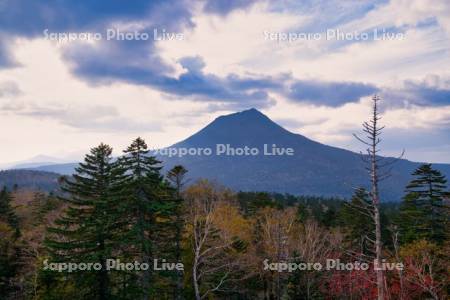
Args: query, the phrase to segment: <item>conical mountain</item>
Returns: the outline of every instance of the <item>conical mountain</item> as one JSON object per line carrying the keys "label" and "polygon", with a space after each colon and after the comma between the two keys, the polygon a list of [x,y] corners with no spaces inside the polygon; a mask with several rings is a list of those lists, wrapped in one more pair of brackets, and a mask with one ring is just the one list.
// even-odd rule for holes
{"label": "conical mountain", "polygon": [[[236,190],[257,191],[271,191],[285,193],[349,197],[357,186],[368,186],[368,174],[359,154],[346,150],[322,144],[309,139],[301,135],[292,133],[278,125],[256,109],[252,109],[219,117],[200,131],[185,140],[175,144],[170,148],[212,148],[212,155],[186,155],[182,157],[161,157],[167,167],[177,164],[183,164],[190,172],[190,176],[194,178],[210,178]],[[410,174],[418,164],[405,160],[400,160],[394,167],[391,178],[382,183],[382,195],[386,201],[400,199],[403,193],[403,189],[410,178]],[[259,155],[232,155],[233,152],[218,155],[218,149],[224,145],[229,145],[231,149],[246,147],[259,149]],[[271,153],[273,144],[280,149],[293,148],[293,155],[264,155],[265,146]],[[435,165],[446,174],[450,174],[450,165]]]}
{"label": "conical mountain", "polygon": [[[168,148],[175,149],[179,155],[182,149],[194,151],[194,155],[171,156],[165,155],[158,155],[159,159],[163,161],[165,170],[177,164],[183,164],[189,171],[189,177],[194,180],[198,178],[206,178],[214,180],[235,190],[254,191],[264,191],[297,194],[350,197],[355,188],[362,186],[369,187],[368,174],[359,154],[346,150],[321,144],[299,134],[295,134],[283,128],[256,109],[252,109],[219,117],[195,134]],[[406,160],[400,160],[393,167],[391,177],[381,183],[381,194],[384,201],[397,201],[401,199],[404,188],[411,178],[410,174],[420,164]],[[74,166],[73,164],[45,166],[36,169],[61,173],[70,173]],[[268,149],[271,154],[273,144],[279,149],[292,149],[293,155],[265,155],[264,148]],[[239,155],[236,151],[245,147],[258,150],[258,155]],[[434,164],[434,167],[442,171],[450,179],[450,164]],[[210,149],[211,153],[207,155],[199,149]],[[219,153],[228,147],[231,152]]]}
{"label": "conical mountain", "polygon": [[265,143],[270,143],[273,141],[292,141],[294,136],[302,138],[307,142],[307,139],[299,135],[293,134],[280,126],[256,109],[252,108],[244,111],[216,118],[215,120],[197,133],[185,140],[174,145],[174,147],[185,146],[192,146],[220,144],[225,144],[227,143],[237,145],[258,146]]}

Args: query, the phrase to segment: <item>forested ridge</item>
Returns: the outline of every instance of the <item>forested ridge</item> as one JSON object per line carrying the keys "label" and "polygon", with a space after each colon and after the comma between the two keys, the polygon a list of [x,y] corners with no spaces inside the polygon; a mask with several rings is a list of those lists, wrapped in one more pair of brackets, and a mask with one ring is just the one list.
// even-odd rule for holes
{"label": "forested ridge", "polygon": [[30,189],[47,191],[47,192],[58,189],[58,180],[60,175],[56,173],[43,171],[31,170],[14,169],[12,170],[0,170],[0,186],[3,187],[4,186],[10,189],[19,188],[26,188]]}

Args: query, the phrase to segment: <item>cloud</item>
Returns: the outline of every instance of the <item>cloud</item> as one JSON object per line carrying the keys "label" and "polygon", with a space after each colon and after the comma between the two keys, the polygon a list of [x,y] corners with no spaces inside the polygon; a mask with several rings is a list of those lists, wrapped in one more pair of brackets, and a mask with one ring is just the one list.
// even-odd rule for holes
{"label": "cloud", "polygon": [[[118,82],[123,82],[150,87],[171,95],[182,96],[195,101],[223,103],[235,109],[240,109],[252,106],[259,108],[266,107],[274,102],[267,93],[268,88],[273,88],[279,85],[270,78],[257,78],[248,76],[244,77],[233,74],[223,77],[204,72],[205,63],[201,57],[197,56],[182,57],[178,62],[184,72],[178,76],[175,75],[175,67],[170,65],[159,56],[155,42],[150,39],[146,41],[99,41],[93,44],[80,43],[70,45],[64,49],[63,58],[69,62],[73,73],[90,84],[106,85]],[[184,26],[193,26],[189,19],[189,12],[177,7],[178,12],[173,12],[172,5],[158,7],[158,13],[154,12],[149,13],[150,22],[141,22],[138,26],[141,32],[148,31],[155,27],[164,28],[168,31],[180,30]],[[172,18],[163,19],[165,9]],[[136,23],[123,23],[119,25],[123,27],[131,26]],[[156,18],[152,17],[157,14]]]}
{"label": "cloud", "polygon": [[420,106],[421,107],[444,107],[450,105],[450,78],[444,76],[428,75],[422,80],[406,80],[401,83],[399,87],[395,88],[387,88],[382,91],[382,96],[389,101],[382,104],[383,109],[390,109],[398,107]]}
{"label": "cloud", "polygon": [[362,97],[372,95],[378,91],[378,88],[373,85],[369,84],[350,82],[330,82],[315,80],[298,80],[288,88],[287,95],[290,99],[294,101],[307,102],[316,105],[322,105],[334,107],[340,106],[346,103],[357,102]]}
{"label": "cloud", "polygon": [[[415,161],[430,162],[438,163],[443,162],[448,162],[448,155],[450,148],[450,125],[443,128],[436,127],[424,128],[415,128],[413,127],[400,129],[398,128],[387,128],[383,133],[382,138],[383,140],[381,145],[382,151],[382,155],[393,156],[393,157],[398,156],[402,149],[405,149],[405,153],[404,158]],[[358,146],[356,142],[355,148]],[[363,148],[359,144],[360,149]]]}
{"label": "cloud", "polygon": [[125,4],[122,0],[111,0],[106,3],[99,1],[92,1],[82,4],[72,1],[59,1],[49,5],[43,1],[13,0],[4,0],[3,4],[0,8],[0,28],[12,34],[30,37],[42,34],[43,29],[48,28],[53,31],[65,31],[69,30],[78,31],[89,29],[97,28],[114,20],[126,20],[143,18],[147,15],[149,11],[163,5],[167,1],[159,0],[152,1],[138,0]]}
{"label": "cloud", "polygon": [[[120,0],[111,0],[106,3],[99,1],[92,1],[82,4],[75,1],[66,0],[56,2],[51,5],[41,1],[13,0],[1,0],[0,5],[0,33],[13,37],[17,36],[31,38],[43,35],[43,31],[48,28],[50,32],[97,32],[102,31],[114,24],[127,23],[142,24],[142,30],[157,28],[170,30],[179,30],[184,27],[191,27],[195,25],[191,22],[192,11],[199,4],[195,1],[189,0],[176,0],[172,1],[158,0],[136,0],[126,4]],[[247,0],[207,0],[202,7],[204,12],[225,15],[236,9],[246,8],[256,1]],[[5,37],[0,40],[0,67],[10,66],[12,62],[11,56],[6,46]],[[145,44],[152,51],[153,40],[148,40]],[[133,46],[123,48],[130,50]]]}
{"label": "cloud", "polygon": [[[0,25],[0,71],[3,69],[16,67],[20,65],[14,58],[13,47],[15,46],[14,41],[14,36],[9,32],[5,31],[5,29]],[[2,5],[0,0],[0,18],[2,18]],[[0,23],[3,22],[0,20]]]}
{"label": "cloud", "polygon": [[167,72],[171,70],[168,66],[161,64],[159,59],[151,56],[139,63],[139,55],[133,56],[135,61],[131,60],[130,64],[122,63],[126,58],[121,58],[122,52],[114,47],[105,49],[108,54],[102,52],[93,54],[85,47],[71,50],[71,60],[82,62],[75,66],[75,73],[84,79],[93,82],[106,84],[118,81],[122,81],[151,87],[172,95],[182,96],[194,101],[226,103],[234,103],[234,108],[242,108],[253,106],[260,108],[265,107],[272,102],[266,90],[280,85],[270,78],[260,77],[261,78],[240,77],[234,74],[224,78],[211,74],[207,74],[203,72],[204,62],[200,57],[184,57],[179,62],[186,71],[177,77],[164,75],[164,71]]}
{"label": "cloud", "polygon": [[[206,65],[204,59],[198,55],[183,57],[178,60],[178,64],[172,64],[161,57],[158,44],[152,39],[127,41],[99,41],[92,44],[80,43],[73,43],[63,48],[63,57],[69,64],[73,73],[90,84],[107,85],[117,82],[123,82],[150,87],[173,96],[180,96],[199,102],[208,102],[210,110],[219,109],[232,109],[237,110],[250,107],[264,108],[274,104],[275,100],[271,94],[283,94],[293,101],[336,107],[352,102],[357,102],[362,97],[367,96],[379,91],[375,85],[366,83],[297,79],[282,75],[273,76],[240,74],[232,73],[222,76],[205,71]],[[179,32],[195,28],[193,18],[194,2],[181,0],[171,3],[164,1],[135,1],[131,4],[124,5],[120,0],[111,1],[107,5],[92,3],[83,6],[71,1],[60,2],[50,7],[37,2],[29,4],[22,0],[8,2],[0,12],[0,29],[11,35],[34,37],[41,35],[43,29],[48,28],[52,31],[104,31],[108,27],[126,28],[137,28],[142,32],[151,32],[155,28],[163,28],[169,31]],[[214,0],[204,2],[203,11],[212,14],[225,15],[236,9],[243,9],[253,5],[254,1],[237,0],[233,1]],[[444,90],[434,94],[432,90],[422,89],[423,97],[445,98],[447,95]],[[346,22],[357,17],[348,14],[348,7],[343,7],[339,14],[343,17],[338,22]],[[360,13],[370,12],[370,6],[364,5],[359,8]],[[185,71],[177,76],[176,67]],[[309,4],[310,9],[317,11],[317,6]],[[20,21],[26,18],[27,22]]]}
{"label": "cloud", "polygon": [[325,122],[326,120],[327,122],[327,118],[324,118],[324,117],[312,120],[304,120],[291,118],[287,118],[283,117],[285,118],[280,118],[274,119],[274,121],[282,126],[287,128],[296,129],[305,126],[320,126],[320,124]]}
{"label": "cloud", "polygon": [[36,119],[45,119],[54,120],[62,124],[73,128],[86,130],[105,131],[135,132],[143,130],[146,131],[161,131],[162,129],[159,124],[152,122],[142,122],[120,116],[118,110],[112,106],[103,106],[99,105],[87,107],[76,107],[57,105],[45,107],[34,103],[26,103],[16,101],[8,103],[0,107],[0,110],[4,113],[9,112],[21,116],[25,116],[32,117]]}
{"label": "cloud", "polygon": [[[160,57],[156,41],[150,39],[145,41],[99,41],[92,44],[82,43],[72,43],[63,47],[63,57],[68,63],[73,73],[91,85],[108,85],[117,82],[124,82],[153,88],[173,96],[182,96],[195,101],[211,103],[208,110],[221,109],[230,109],[237,110],[250,107],[264,108],[274,104],[274,100],[269,95],[268,90],[277,88],[281,85],[270,77],[229,75],[221,77],[204,71],[205,63],[199,56],[185,57],[179,60],[179,65],[186,71],[178,76],[175,75],[175,68]],[[112,1],[107,5],[92,3],[83,6],[73,2],[60,2],[50,7],[37,2],[30,4],[19,0],[13,2],[7,1],[6,9],[0,10],[0,29],[10,36],[43,37],[43,30],[48,28],[50,32],[105,32],[105,28],[138,28],[140,32],[152,32],[154,28],[164,29],[169,32],[178,32],[195,26],[191,19],[194,2],[181,0],[170,3],[163,1],[138,1],[125,5],[120,1]],[[254,1],[206,1],[203,6],[203,11],[213,14],[225,15],[236,9],[248,8]],[[25,18],[28,22],[19,22]]]}
{"label": "cloud", "polygon": [[419,27],[430,22],[434,21],[447,32],[450,33],[450,5],[447,1],[433,0],[426,1],[418,0],[392,0],[376,6],[364,16],[348,24],[350,27],[365,29],[394,26],[398,28],[403,27]]}
{"label": "cloud", "polygon": [[[147,48],[144,43],[135,42],[125,43],[118,43],[72,47],[65,53],[66,59],[76,62],[73,71],[81,78],[90,83],[105,84],[121,81],[151,87],[168,94],[179,96],[200,102],[209,102],[208,111],[227,110],[239,110],[251,107],[266,108],[276,103],[270,93],[285,95],[290,101],[308,103],[320,106],[338,107],[347,103],[357,102],[363,97],[370,96],[381,91],[389,101],[385,107],[393,107],[402,104],[431,104],[435,105],[448,103],[449,90],[444,88],[429,87],[421,83],[406,81],[401,89],[384,89],[368,83],[326,81],[318,79],[298,79],[286,74],[279,74],[275,76],[248,74],[244,75],[230,74],[224,77],[204,72],[205,64],[203,58],[196,56],[182,57],[178,62],[184,71],[178,77],[165,74],[173,72],[173,67],[164,64],[162,60]],[[133,60],[122,56],[134,50]]]}
{"label": "cloud", "polygon": [[428,105],[435,106],[450,105],[450,88],[446,88],[435,86],[431,86],[425,83],[416,83],[412,81],[405,81],[405,89],[411,96],[413,103],[420,105]]}
{"label": "cloud", "polygon": [[[25,37],[29,38],[44,37],[43,31],[47,29],[51,32],[105,32],[107,28],[123,23],[140,23],[146,29],[153,27],[165,28],[169,30],[176,29],[186,25],[193,26],[190,22],[191,15],[190,8],[186,1],[180,0],[169,2],[162,0],[149,1],[145,0],[138,0],[128,3],[118,0],[112,0],[105,3],[98,1],[91,1],[83,5],[73,1],[59,1],[49,6],[46,2],[19,0],[7,0],[0,8],[0,33],[12,37]],[[110,54],[120,55],[124,58],[131,53],[126,50],[137,49],[134,55],[140,59],[145,59],[143,46],[148,47],[151,52],[153,40],[143,43],[122,43],[127,45],[121,48],[116,47],[116,51]],[[4,43],[0,48],[0,59],[8,57]],[[103,54],[109,54],[103,51],[112,45],[107,46],[102,48],[103,52],[97,52],[97,59]],[[118,50],[124,50],[121,54]],[[113,59],[114,55],[108,58]]]}
{"label": "cloud", "polygon": [[[448,4],[435,0],[430,6],[422,1],[391,0],[357,1],[274,1],[214,0],[134,1],[126,4],[120,0],[112,0],[107,3],[91,1],[82,5],[75,1],[57,1],[50,6],[42,1],[0,0],[0,75],[3,82],[16,81],[23,91],[19,96],[11,87],[0,86],[0,104],[3,126],[14,123],[15,127],[3,141],[15,139],[15,152],[25,151],[16,136],[25,136],[37,147],[48,150],[52,147],[84,147],[101,137],[119,144],[136,132],[149,131],[157,143],[164,144],[183,138],[206,124],[221,111],[234,111],[255,107],[269,111],[284,111],[275,117],[289,127],[304,130],[305,134],[323,142],[345,141],[368,113],[370,106],[367,101],[374,92],[382,93],[384,100],[386,118],[393,129],[425,128],[432,131],[440,127],[448,128],[449,93],[450,87],[443,76],[448,70]],[[109,27],[152,33],[154,28],[183,33],[188,38],[181,42],[133,41],[101,41],[90,43],[72,42],[62,45],[43,40],[43,30],[47,28],[52,32],[103,32]],[[263,32],[317,32],[329,27],[361,32],[380,27],[405,32],[404,40],[332,42],[324,41],[301,41],[297,43],[278,43],[265,40]],[[428,79],[421,81],[415,80],[429,73],[437,74],[440,83]],[[152,131],[160,129],[155,120],[170,130],[170,135]],[[183,115],[174,121],[167,116],[175,110]],[[12,68],[15,59],[21,63],[21,68]],[[36,129],[46,134],[30,133]],[[8,156],[5,148],[1,156]],[[54,67],[50,60],[55,55]],[[193,116],[187,111],[197,111]],[[41,48],[37,44],[50,45]]]}
{"label": "cloud", "polygon": [[[30,37],[40,35],[44,29],[48,28],[52,31],[69,31],[82,32],[82,31],[102,28],[114,22],[137,22],[141,21],[150,22],[154,25],[166,26],[165,28],[171,29],[184,23],[188,24],[192,15],[192,11],[198,3],[193,0],[175,0],[171,1],[161,0],[135,0],[126,4],[121,0],[110,0],[106,3],[101,1],[91,1],[81,4],[75,1],[65,0],[54,2],[51,6],[43,1],[13,0],[1,0],[0,5],[0,27],[2,31],[15,35]],[[227,14],[236,9],[242,9],[253,4],[255,0],[208,0],[203,3],[203,11],[208,13]]]}
{"label": "cloud", "polygon": [[10,81],[6,81],[4,82],[0,82],[0,98],[7,97],[13,97],[18,95],[21,94],[21,91],[16,83]]}
{"label": "cloud", "polygon": [[268,89],[281,86],[272,78],[263,76],[259,77],[248,77],[242,78],[234,74],[222,78],[212,74],[207,74],[203,72],[204,62],[200,57],[187,57],[180,60],[181,64],[187,70],[177,78],[167,77],[163,77],[154,83],[156,87],[166,92],[188,97],[195,101],[234,103],[233,107],[244,107],[253,106],[261,108],[269,105],[272,101],[267,92]]}
{"label": "cloud", "polygon": [[0,36],[0,68],[5,67],[10,67],[14,65],[14,61],[10,53],[5,44],[5,40],[3,39],[1,33]]}
{"label": "cloud", "polygon": [[248,7],[252,5],[257,1],[255,0],[208,0],[204,6],[204,10],[205,12],[212,13],[220,15],[226,15],[232,11],[236,9],[243,9]]}
{"label": "cloud", "polygon": [[179,60],[180,63],[182,67],[188,70],[193,73],[201,73],[203,68],[205,67],[205,64],[203,60],[200,56],[196,56],[194,57],[184,57]]}

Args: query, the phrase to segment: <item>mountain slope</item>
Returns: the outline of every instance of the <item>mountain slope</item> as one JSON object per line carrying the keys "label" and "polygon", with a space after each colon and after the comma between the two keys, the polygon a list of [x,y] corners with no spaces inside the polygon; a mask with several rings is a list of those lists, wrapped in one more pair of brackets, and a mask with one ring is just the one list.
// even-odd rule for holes
{"label": "mountain slope", "polygon": [[[215,180],[236,190],[255,191],[268,191],[297,194],[349,197],[357,186],[368,186],[368,176],[363,163],[359,154],[346,150],[321,144],[298,134],[291,133],[272,121],[262,113],[254,109],[250,109],[242,112],[220,117],[192,136],[170,147],[179,151],[184,148],[212,148],[212,155],[186,155],[182,157],[170,157],[166,155],[158,156],[164,163],[165,170],[177,164],[183,164],[189,171],[189,177],[193,179],[200,178],[207,178]],[[420,164],[401,159],[394,166],[391,177],[380,185],[384,201],[398,201],[401,197],[405,186],[410,179],[410,174]],[[234,148],[246,146],[259,149],[259,155],[238,156],[216,155],[217,145],[227,145]],[[272,156],[263,155],[264,144],[270,147],[274,144],[278,147],[294,149],[294,155]],[[74,164],[43,166],[36,169],[61,173],[69,173],[73,170]],[[450,178],[450,165],[442,164],[433,165]]]}
{"label": "mountain slope", "polygon": [[[172,146],[176,148],[191,147],[209,147],[213,148],[218,144],[229,144],[233,147],[256,147],[262,151],[264,144],[293,148],[295,155],[291,156],[185,156],[181,158],[168,157],[162,158],[168,168],[178,163],[185,165],[190,172],[190,176],[195,178],[200,177],[213,178],[226,185],[238,190],[246,190],[273,191],[285,193],[349,197],[356,186],[368,186],[368,176],[361,159],[360,155],[350,151],[325,145],[311,140],[301,135],[292,133],[279,126],[257,110],[252,109],[242,112],[220,117],[196,134],[183,141]],[[382,195],[385,200],[397,200],[401,198],[405,185],[410,179],[410,174],[420,164],[402,160],[395,164],[392,173],[392,177],[381,184]],[[446,175],[450,175],[450,165],[435,165],[435,167],[442,170]]]}

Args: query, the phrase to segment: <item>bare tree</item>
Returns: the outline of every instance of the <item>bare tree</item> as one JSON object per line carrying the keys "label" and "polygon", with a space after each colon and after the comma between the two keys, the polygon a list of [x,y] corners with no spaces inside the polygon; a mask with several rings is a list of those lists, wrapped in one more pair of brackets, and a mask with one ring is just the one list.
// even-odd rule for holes
{"label": "bare tree", "polygon": [[247,278],[241,275],[241,271],[245,265],[243,260],[244,256],[237,252],[234,248],[235,243],[249,238],[251,231],[251,227],[239,212],[238,208],[231,203],[232,193],[206,181],[201,181],[186,190],[186,198],[189,208],[187,223],[188,231],[192,237],[193,264],[192,269],[192,277],[195,294],[195,298],[199,300],[207,298],[211,293],[221,291],[230,291],[229,285],[239,277],[240,281]]}
{"label": "bare tree", "polygon": [[[380,117],[378,104],[380,100],[379,96],[375,95],[372,99],[372,114],[370,120],[363,123],[363,131],[366,137],[360,137],[354,134],[357,140],[367,146],[366,154],[361,156],[366,165],[366,169],[370,176],[371,189],[370,190],[370,203],[366,204],[362,202],[359,208],[362,212],[370,216],[374,224],[375,240],[366,237],[374,246],[375,264],[380,266],[382,259],[381,221],[380,220],[380,205],[379,182],[390,176],[390,169],[385,169],[403,156],[403,152],[398,159],[386,160],[383,157],[379,156],[381,139],[380,136],[384,127],[379,125]],[[379,300],[385,299],[385,286],[384,273],[382,268],[376,268],[376,278],[378,297]]]}
{"label": "bare tree", "polygon": [[[300,231],[297,239],[295,248],[298,255],[295,259],[299,258],[304,262],[312,262],[324,265],[326,264],[326,260],[335,256],[338,249],[342,241],[342,235],[338,232],[332,232],[322,227],[314,220],[307,220],[303,225]],[[309,272],[307,270],[304,274],[304,281],[302,287],[304,288],[306,299],[314,299],[316,295],[314,293],[314,287],[317,287],[319,283],[323,281],[322,272]]]}
{"label": "bare tree", "polygon": [[[261,234],[261,239],[258,243],[266,258],[267,258],[278,263],[289,261],[294,244],[296,221],[296,207],[292,207],[283,210],[274,208],[263,208],[257,215],[258,223]],[[267,291],[273,295],[266,297],[269,298],[273,297],[278,300],[282,298],[282,277],[286,275],[276,271],[274,278],[271,275],[268,281],[271,286]]]}
{"label": "bare tree", "polygon": [[[396,262],[400,262],[400,257],[399,250],[400,252],[399,239],[399,231],[397,226],[396,225],[392,225],[388,228],[391,233],[391,236],[394,249],[394,254],[396,261]],[[398,271],[400,290],[399,299],[401,300],[405,299],[405,294],[404,281],[403,270],[404,269],[400,268],[396,271]]]}
{"label": "bare tree", "polygon": [[401,249],[400,254],[402,257],[405,265],[404,274],[405,283],[412,285],[408,290],[417,291],[417,287],[419,287],[421,292],[427,293],[431,298],[436,300],[443,299],[448,299],[445,286],[448,286],[450,280],[448,276],[448,272],[446,268],[446,263],[447,259],[445,250],[443,251],[437,246],[425,240],[420,240]]}

